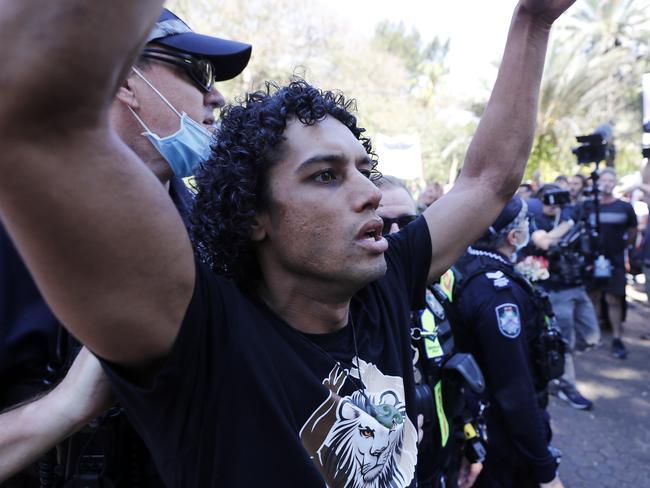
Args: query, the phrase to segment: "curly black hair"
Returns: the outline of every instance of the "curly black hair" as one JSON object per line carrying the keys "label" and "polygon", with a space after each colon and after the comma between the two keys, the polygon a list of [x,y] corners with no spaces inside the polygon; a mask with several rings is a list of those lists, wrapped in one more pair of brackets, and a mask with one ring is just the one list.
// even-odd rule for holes
{"label": "curly black hair", "polygon": [[305,125],[313,125],[330,115],[345,125],[362,144],[373,162],[373,175],[379,175],[375,170],[376,158],[369,139],[362,136],[366,129],[357,126],[357,119],[351,112],[356,111],[356,101],[347,99],[340,93],[317,89],[301,79],[295,79],[288,86],[280,87],[267,81],[265,90],[248,94],[238,104],[225,107],[221,114],[221,125],[213,142],[211,157],[197,171],[195,182],[197,194],[190,219],[192,239],[199,257],[217,273],[233,279],[243,288],[250,288],[260,281],[261,273],[250,236],[256,213],[269,204],[267,175],[269,170],[282,156],[284,133],[288,123],[295,118]]}

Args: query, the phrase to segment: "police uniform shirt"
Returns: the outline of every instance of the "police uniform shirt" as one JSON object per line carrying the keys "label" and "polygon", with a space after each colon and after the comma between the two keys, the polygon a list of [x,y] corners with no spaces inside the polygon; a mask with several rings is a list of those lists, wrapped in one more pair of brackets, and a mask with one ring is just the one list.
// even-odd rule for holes
{"label": "police uniform shirt", "polygon": [[[60,368],[69,362],[68,357],[58,357],[57,341],[61,344],[67,343],[65,338],[57,339],[60,334],[67,334],[46,303],[5,229],[0,224],[0,410],[30,399],[40,392],[50,388],[44,380],[55,380],[64,375],[65,371],[48,371],[48,366]],[[169,193],[186,225],[193,198],[181,178],[173,177],[170,181]],[[61,353],[67,352],[62,348]]]}
{"label": "police uniform shirt", "polygon": [[47,388],[43,380],[47,377],[47,365],[54,360],[59,323],[45,302],[25,265],[5,229],[0,224],[0,410],[29,399]]}
{"label": "police uniform shirt", "polygon": [[[304,487],[383,486],[400,487],[413,486],[417,453],[417,435],[409,319],[412,310],[422,309],[432,247],[425,219],[420,218],[388,238],[387,274],[358,292],[351,301],[351,323],[332,334],[306,335],[292,328],[255,297],[242,292],[232,281],[219,277],[198,263],[194,294],[172,350],[152,380],[139,385],[122,368],[103,362],[118,398],[151,451],[165,483],[171,487],[234,487],[271,486]],[[353,329],[356,336],[358,359],[354,345]]]}
{"label": "police uniform shirt", "polygon": [[[0,226],[0,410],[34,398],[38,394],[53,387],[43,380],[55,381],[63,377],[79,348],[71,348],[72,342],[67,332],[56,318],[46,303],[5,229]],[[128,428],[115,426],[116,445],[103,445],[106,457],[104,466],[108,467],[102,475],[102,483],[109,483],[118,479],[127,481],[116,486],[163,486],[153,473],[149,473],[151,461],[144,452],[138,459],[139,477],[144,472],[145,477],[134,480],[128,478],[134,467],[123,461],[136,441],[126,435]],[[188,217],[194,196],[189,192],[182,179],[173,176],[169,184],[169,193],[185,224],[189,225]],[[76,459],[60,459],[67,469],[76,465]],[[66,441],[69,448],[76,439]]]}
{"label": "police uniform shirt", "polygon": [[[417,470],[420,483],[428,482],[448,471],[452,463],[454,453],[457,448],[457,441],[454,437],[454,422],[461,420],[450,415],[459,415],[455,408],[450,407],[457,407],[458,397],[462,394],[460,388],[443,378],[442,365],[456,352],[452,332],[444,308],[436,298],[430,286],[426,294],[427,307],[418,314],[413,326],[422,329],[426,332],[435,332],[439,335],[434,339],[422,339],[423,343],[419,344],[417,369],[422,382],[428,384],[432,391],[435,412],[429,420],[431,424],[429,429],[425,429],[425,436],[431,436],[419,445]],[[426,382],[428,374],[433,383]]]}
{"label": "police uniform shirt", "polygon": [[492,252],[501,262],[493,262],[499,266],[490,266],[491,258],[465,255],[458,265],[480,259],[489,265],[481,273],[470,280],[457,298],[463,331],[457,341],[460,348],[467,348],[475,357],[486,378],[487,393],[490,404],[486,417],[489,435],[487,461],[509,465],[516,456],[530,466],[532,475],[539,482],[550,482],[555,476],[556,465],[547,448],[550,437],[550,430],[545,413],[538,403],[537,392],[546,387],[534,377],[530,357],[529,342],[535,329],[535,308],[530,296],[521,286],[499,270],[500,266],[513,267],[505,256]]}

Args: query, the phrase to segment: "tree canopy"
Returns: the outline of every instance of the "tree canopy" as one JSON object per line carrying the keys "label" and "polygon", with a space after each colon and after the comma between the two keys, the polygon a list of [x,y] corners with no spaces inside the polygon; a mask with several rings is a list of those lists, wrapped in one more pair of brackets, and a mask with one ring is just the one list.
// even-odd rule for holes
{"label": "tree canopy", "polygon": [[[374,36],[360,34],[350,19],[323,0],[296,2],[289,0],[221,0],[217,8],[207,0],[169,0],[168,5],[197,31],[248,42],[254,45],[252,60],[242,76],[218,86],[230,101],[247,91],[261,88],[267,79],[283,84],[296,74],[325,89],[337,89],[357,99],[359,119],[370,135],[417,134],[421,142],[425,179],[452,182],[461,165],[469,142],[487,101],[483,95],[459,97],[446,81],[448,74],[447,55],[453,48],[453,39],[424,39],[420,33],[401,22],[384,20],[375,27]],[[573,173],[577,168],[570,150],[575,144],[574,135],[589,133],[604,122],[613,123],[618,149],[616,166],[625,171],[636,169],[640,160],[641,120],[641,74],[650,69],[650,0],[582,0],[553,30],[542,88],[537,134],[527,172],[528,177],[538,168],[546,180],[560,173]]]}

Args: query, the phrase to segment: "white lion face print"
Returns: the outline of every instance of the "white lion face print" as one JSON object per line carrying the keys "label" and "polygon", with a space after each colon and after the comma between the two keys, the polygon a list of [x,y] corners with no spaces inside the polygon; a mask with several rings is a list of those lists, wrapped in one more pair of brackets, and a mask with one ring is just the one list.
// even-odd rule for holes
{"label": "white lion face print", "polygon": [[408,486],[413,479],[417,454],[417,432],[405,411],[403,382],[401,378],[383,375],[375,365],[359,360],[361,375],[367,388],[364,392],[356,391],[350,396],[340,397],[339,393],[349,372],[336,365],[323,383],[330,391],[330,395],[316,410],[301,429],[301,440],[324,477],[329,487],[375,488]]}

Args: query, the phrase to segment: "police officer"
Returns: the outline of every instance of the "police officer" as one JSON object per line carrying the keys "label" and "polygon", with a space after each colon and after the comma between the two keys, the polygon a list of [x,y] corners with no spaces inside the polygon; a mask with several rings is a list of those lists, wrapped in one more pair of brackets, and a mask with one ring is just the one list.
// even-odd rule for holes
{"label": "police officer", "polygon": [[[459,365],[472,385],[482,387],[484,380],[473,358],[469,355],[455,356],[457,352],[449,319],[445,309],[447,299],[443,288],[437,283],[426,289],[426,309],[414,312],[412,318],[412,330],[417,404],[422,423],[423,434],[418,447],[418,461],[417,466],[418,488],[437,488],[447,486],[471,487],[482,466],[483,446],[472,423],[473,419],[464,409],[464,378],[452,368],[444,369],[445,365]],[[378,211],[383,220],[383,235],[396,232],[417,218],[416,203],[403,183],[392,176],[385,175],[376,183],[383,194]],[[464,430],[467,420],[467,445],[459,441],[465,437]],[[466,452],[461,463],[461,449]]]}
{"label": "police officer", "polygon": [[543,317],[532,288],[514,269],[513,262],[517,252],[528,243],[529,235],[526,202],[515,196],[506,206],[483,237],[473,245],[454,267],[455,282],[453,299],[459,312],[460,322],[454,331],[459,348],[473,353],[486,377],[486,391],[481,400],[487,400],[486,420],[488,432],[487,458],[475,486],[482,487],[560,487],[556,460],[549,447],[551,432],[548,415],[545,410],[547,404],[546,381],[534,355]]}
{"label": "police officer", "polygon": [[[186,219],[192,200],[181,178],[186,177],[209,155],[212,133],[207,129],[214,124],[214,110],[225,103],[223,97],[213,86],[215,82],[234,78],[246,67],[251,55],[250,45],[195,33],[176,15],[165,8],[148,36],[143,54],[116,94],[111,109],[111,122],[120,138],[139,156],[164,185],[168,186],[170,196],[182,217]],[[54,317],[4,229],[0,226],[0,373],[0,409],[28,400],[48,389],[66,373],[79,347]],[[43,486],[53,486],[63,477],[67,487],[90,486],[93,482],[121,486],[162,486],[151,466],[144,466],[144,446],[118,409],[114,410],[59,446],[59,456],[49,454],[41,461],[39,472],[22,472],[2,485],[8,488],[35,486],[37,476]],[[52,428],[60,420],[52,417]]]}

